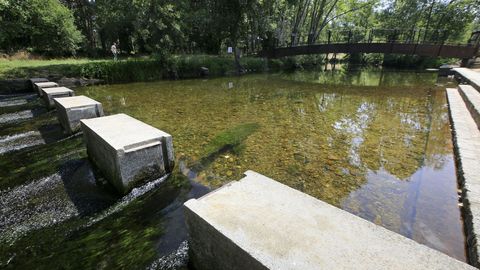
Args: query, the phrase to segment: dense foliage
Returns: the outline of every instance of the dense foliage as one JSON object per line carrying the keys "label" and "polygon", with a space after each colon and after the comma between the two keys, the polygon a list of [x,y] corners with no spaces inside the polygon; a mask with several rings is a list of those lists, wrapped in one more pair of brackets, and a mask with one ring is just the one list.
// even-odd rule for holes
{"label": "dense foliage", "polygon": [[31,48],[35,50],[55,54],[73,53],[79,48],[78,45],[82,40],[82,36],[75,25],[73,16],[70,10],[63,5],[57,0],[0,0],[0,49],[8,51],[14,51],[20,49]]}
{"label": "dense foliage", "polygon": [[[463,42],[467,40],[471,32],[480,25],[480,0],[398,0],[394,1],[374,0],[175,0],[0,0],[0,50],[7,52],[25,49],[59,55],[79,51],[84,54],[91,55],[108,54],[111,45],[116,41],[123,54],[153,53],[157,54],[176,53],[204,53],[217,54],[226,50],[227,46],[252,52],[263,46],[278,44],[314,43],[326,40],[330,29],[338,38],[344,38],[341,29],[354,30],[361,33],[368,29],[400,29],[402,33],[414,33],[417,39],[439,39],[452,42]],[[381,36],[388,36],[392,30],[381,30],[386,32],[376,31]],[[366,34],[357,34],[348,38],[364,38]]]}

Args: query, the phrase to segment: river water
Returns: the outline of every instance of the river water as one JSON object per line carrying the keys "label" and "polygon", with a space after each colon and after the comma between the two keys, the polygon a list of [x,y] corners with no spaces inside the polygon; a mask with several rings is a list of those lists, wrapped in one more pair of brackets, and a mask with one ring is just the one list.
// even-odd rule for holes
{"label": "river water", "polygon": [[135,268],[176,269],[186,267],[188,247],[181,206],[184,201],[197,197],[230,181],[240,179],[244,171],[253,170],[465,262],[465,239],[458,200],[456,176],[447,106],[444,89],[453,82],[446,80],[439,81],[435,73],[422,73],[403,71],[362,70],[358,71],[299,72],[290,74],[254,75],[208,79],[95,86],[76,89],[76,94],[89,96],[102,103],[107,114],[126,113],[173,135],[178,167],[169,179],[159,179],[136,189],[124,197],[119,196],[88,161],[81,135],[67,137],[63,135],[53,112],[43,111],[41,102],[28,96],[1,97],[0,118],[0,266],[15,268]]}

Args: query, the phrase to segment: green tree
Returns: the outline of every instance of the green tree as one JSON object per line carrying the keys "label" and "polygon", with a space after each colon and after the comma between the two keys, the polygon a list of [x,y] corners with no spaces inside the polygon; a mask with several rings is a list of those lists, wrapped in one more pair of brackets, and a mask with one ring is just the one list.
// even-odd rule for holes
{"label": "green tree", "polygon": [[31,48],[37,51],[57,55],[69,53],[75,53],[83,37],[74,24],[73,16],[70,10],[63,5],[57,0],[26,0],[22,1],[10,0],[3,0],[0,5],[0,29],[2,29],[0,36],[0,45],[2,50],[11,52],[20,49]]}

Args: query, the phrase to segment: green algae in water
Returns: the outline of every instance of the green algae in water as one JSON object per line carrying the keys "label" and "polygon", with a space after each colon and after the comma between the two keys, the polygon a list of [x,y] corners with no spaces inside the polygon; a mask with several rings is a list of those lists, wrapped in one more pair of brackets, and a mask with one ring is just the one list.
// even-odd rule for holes
{"label": "green algae in water", "polygon": [[256,123],[249,123],[236,126],[219,134],[213,138],[205,148],[203,156],[208,157],[228,148],[235,149],[237,153],[241,148],[240,146],[246,138],[256,131],[260,126]]}

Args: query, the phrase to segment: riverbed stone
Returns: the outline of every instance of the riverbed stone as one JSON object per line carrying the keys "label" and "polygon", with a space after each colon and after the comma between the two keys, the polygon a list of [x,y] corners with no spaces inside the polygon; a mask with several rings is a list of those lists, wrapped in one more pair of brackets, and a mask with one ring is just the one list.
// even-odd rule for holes
{"label": "riverbed stone", "polygon": [[262,269],[475,269],[469,265],[363,219],[252,171],[247,171],[243,179],[228,184],[198,199],[192,199],[184,204],[186,220],[189,236],[190,259],[196,269],[247,269],[251,270]]}
{"label": "riverbed stone", "polygon": [[51,88],[43,88],[42,91],[42,97],[47,107],[47,108],[52,109],[55,107],[54,98],[69,97],[71,97],[75,95],[73,90],[70,89],[65,87],[53,87]]}
{"label": "riverbed stone", "polygon": [[36,90],[38,95],[41,97],[43,96],[43,89],[50,88],[54,88],[60,86],[57,83],[53,82],[41,82],[37,83],[34,83],[35,87],[35,91]]}
{"label": "riverbed stone", "polygon": [[174,162],[174,156],[172,136],[162,131],[125,114],[117,114],[109,116],[97,118],[81,120],[81,127],[83,132],[89,158],[100,170],[110,182],[122,194],[128,193],[131,189],[144,183],[158,178],[173,170]]}
{"label": "riverbed stone", "polygon": [[80,120],[94,118],[104,116],[102,104],[92,99],[82,95],[83,96],[77,96],[61,98],[54,98],[54,101],[57,112],[57,116],[61,125],[64,129],[67,134],[72,134],[80,130]]}

